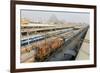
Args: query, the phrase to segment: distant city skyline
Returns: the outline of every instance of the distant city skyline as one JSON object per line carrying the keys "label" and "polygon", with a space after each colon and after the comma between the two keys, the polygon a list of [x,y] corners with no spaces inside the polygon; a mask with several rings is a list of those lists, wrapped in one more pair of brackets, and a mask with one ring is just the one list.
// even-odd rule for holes
{"label": "distant city skyline", "polygon": [[[87,12],[74,12],[60,11],[47,11],[33,10],[21,10],[21,18],[24,18],[29,20],[33,22],[36,21],[42,22],[45,23],[49,20],[57,20],[66,22],[77,23],[84,23],[89,24],[90,22],[90,14]],[[52,18],[55,17],[54,19]]]}

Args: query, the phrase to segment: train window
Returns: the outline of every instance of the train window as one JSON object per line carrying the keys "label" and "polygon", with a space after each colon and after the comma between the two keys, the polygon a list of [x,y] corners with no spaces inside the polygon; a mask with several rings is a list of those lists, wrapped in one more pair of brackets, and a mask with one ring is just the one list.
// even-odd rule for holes
{"label": "train window", "polygon": [[23,39],[25,40],[21,40],[21,46],[29,45],[28,44],[28,39]]}
{"label": "train window", "polygon": [[34,37],[36,38],[30,38],[29,41],[30,39],[29,43],[31,43],[35,42],[39,40],[41,40],[41,39]]}
{"label": "train window", "polygon": [[22,46],[28,45],[28,42],[24,42],[26,43],[21,43],[21,47]]}
{"label": "train window", "polygon": [[30,44],[34,42],[32,39],[31,41],[29,41]]}

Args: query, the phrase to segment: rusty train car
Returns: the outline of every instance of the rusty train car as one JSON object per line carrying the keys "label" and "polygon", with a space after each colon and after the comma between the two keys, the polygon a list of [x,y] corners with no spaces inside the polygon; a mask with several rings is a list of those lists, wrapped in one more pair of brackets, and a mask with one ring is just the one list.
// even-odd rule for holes
{"label": "rusty train car", "polygon": [[54,36],[53,37],[47,38],[43,40],[35,42],[36,43],[33,43],[28,46],[24,47],[21,48],[21,53],[31,52],[29,51],[34,50],[35,52],[34,56],[35,55],[34,57],[36,62],[37,61],[44,61],[46,58],[47,57],[56,50],[61,47],[64,43],[64,39],[60,37]]}
{"label": "rusty train car", "polygon": [[48,56],[53,52],[59,48],[64,44],[64,39],[59,37],[53,37],[49,38],[45,40],[42,42],[39,43],[41,44],[37,43],[36,47],[37,49],[36,58],[35,56],[37,62],[38,61],[44,61],[47,56]]}

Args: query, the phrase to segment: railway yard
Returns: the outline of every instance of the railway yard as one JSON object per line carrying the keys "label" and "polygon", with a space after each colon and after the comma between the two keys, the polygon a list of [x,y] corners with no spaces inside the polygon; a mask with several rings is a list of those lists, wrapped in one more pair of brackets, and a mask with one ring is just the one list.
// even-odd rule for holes
{"label": "railway yard", "polygon": [[55,26],[33,26],[35,27],[31,26],[21,26],[21,35],[20,37],[21,41],[20,39],[21,45],[21,50],[20,48],[21,52],[20,54],[21,58],[20,56],[21,63],[39,62],[48,61],[63,61],[72,60],[76,60],[76,58],[79,52],[82,45],[87,32],[89,28],[89,26],[75,27],[69,27],[61,26],[63,27]]}

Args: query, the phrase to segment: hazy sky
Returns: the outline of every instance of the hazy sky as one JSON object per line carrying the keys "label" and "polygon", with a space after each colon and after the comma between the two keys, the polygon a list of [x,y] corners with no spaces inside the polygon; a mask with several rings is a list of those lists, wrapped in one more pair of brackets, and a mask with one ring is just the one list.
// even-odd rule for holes
{"label": "hazy sky", "polygon": [[81,12],[82,13],[78,12],[72,12],[62,11],[64,12],[59,11],[53,12],[55,11],[41,11],[27,10],[21,10],[21,18],[25,18],[30,20],[33,21],[41,21],[45,22],[49,20],[51,17],[52,16],[56,16],[57,19],[61,21],[63,20],[64,21],[69,22],[80,23],[78,22],[85,23],[89,24],[90,20],[89,21],[90,17],[89,19],[90,15],[91,14],[84,12],[85,13]]}

